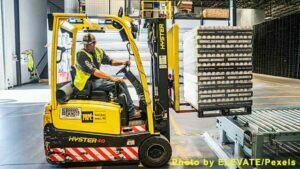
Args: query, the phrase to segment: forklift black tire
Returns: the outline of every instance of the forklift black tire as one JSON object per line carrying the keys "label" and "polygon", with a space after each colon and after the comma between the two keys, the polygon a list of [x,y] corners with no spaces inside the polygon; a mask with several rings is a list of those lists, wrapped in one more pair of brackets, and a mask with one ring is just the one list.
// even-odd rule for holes
{"label": "forklift black tire", "polygon": [[160,135],[161,136],[154,136],[146,139],[141,145],[139,149],[139,158],[141,162],[144,166],[152,168],[153,167],[160,167],[166,165],[169,161],[171,157],[172,153],[172,150],[169,142],[164,136]]}

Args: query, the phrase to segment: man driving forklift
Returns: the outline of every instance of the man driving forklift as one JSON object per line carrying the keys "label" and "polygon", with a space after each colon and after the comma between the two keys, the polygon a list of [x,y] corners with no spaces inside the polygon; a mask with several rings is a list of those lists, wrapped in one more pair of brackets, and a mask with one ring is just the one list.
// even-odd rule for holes
{"label": "man driving forklift", "polygon": [[101,64],[116,66],[125,65],[129,66],[131,61],[124,61],[112,59],[100,48],[96,48],[96,38],[93,34],[89,33],[83,36],[82,44],[84,44],[84,48],[77,52],[76,61],[75,68],[76,66],[76,74],[74,84],[75,90],[82,91],[84,88],[88,80],[92,80],[92,90],[96,91],[99,90],[113,93],[115,97],[123,93],[126,97],[126,102],[125,102],[129,116],[129,120],[132,120],[141,118],[141,113],[135,110],[135,107],[132,100],[126,84],[123,79],[111,76],[108,74],[100,70]]}

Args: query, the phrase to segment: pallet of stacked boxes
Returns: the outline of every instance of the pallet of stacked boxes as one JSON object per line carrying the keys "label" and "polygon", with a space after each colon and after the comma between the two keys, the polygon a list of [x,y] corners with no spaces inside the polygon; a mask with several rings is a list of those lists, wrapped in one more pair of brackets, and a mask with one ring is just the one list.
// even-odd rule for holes
{"label": "pallet of stacked boxes", "polygon": [[252,27],[216,27],[200,26],[185,34],[184,47],[184,56],[183,60],[184,66],[183,70],[184,82],[184,96],[185,100],[198,110],[198,117],[207,117],[251,114],[252,100],[253,93],[252,88]]}

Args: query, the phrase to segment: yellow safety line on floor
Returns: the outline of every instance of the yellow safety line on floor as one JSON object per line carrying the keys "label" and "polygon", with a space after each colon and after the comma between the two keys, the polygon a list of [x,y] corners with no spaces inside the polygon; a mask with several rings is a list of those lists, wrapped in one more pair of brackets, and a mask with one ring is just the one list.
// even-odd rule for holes
{"label": "yellow safety line on floor", "polygon": [[180,136],[184,134],[181,133],[183,133],[181,129],[177,123],[176,122],[174,118],[171,114],[169,114],[170,116],[170,121],[172,128],[173,129],[174,129],[176,135]]}
{"label": "yellow safety line on floor", "polygon": [[267,78],[275,80],[279,80],[277,79],[281,80],[290,81],[298,82],[300,81],[299,79],[284,77],[279,76],[275,76],[263,74],[253,73],[254,78],[255,77],[254,79],[259,79],[259,77],[263,78]]}
{"label": "yellow safety line on floor", "polygon": [[254,96],[256,97],[252,97],[255,98],[300,98],[300,96]]}
{"label": "yellow safety line on floor", "polygon": [[290,104],[288,105],[293,104],[300,104],[300,102],[262,102],[258,103],[254,103],[254,107],[256,105],[279,105]]}
{"label": "yellow safety line on floor", "polygon": [[[292,84],[286,84],[278,82],[270,81],[260,79],[256,79],[254,80],[262,81],[266,83],[277,85],[279,86],[274,86],[272,87],[279,87],[280,86],[281,87],[286,87],[290,88],[299,89],[299,87],[291,85]],[[271,86],[267,86],[270,87],[271,87]]]}
{"label": "yellow safety line on floor", "polygon": [[[183,133],[181,129],[177,123],[174,118],[170,113],[169,115],[170,121],[172,128],[175,131],[175,135],[180,136],[184,135],[183,134]],[[179,151],[180,157],[180,158],[185,159],[188,157],[186,156],[187,152],[185,150],[183,146],[179,145],[175,145],[175,148],[178,153]]]}
{"label": "yellow safety line on floor", "polygon": [[268,83],[273,84],[275,84],[281,86],[289,87],[291,85],[285,84],[283,84],[278,82],[270,81],[259,79],[254,79],[256,80]]}
{"label": "yellow safety line on floor", "polygon": [[203,154],[199,151],[197,147],[192,144],[189,145],[193,148],[191,148],[192,152],[190,153],[190,157],[195,157],[199,158],[203,157]]}
{"label": "yellow safety line on floor", "polygon": [[[193,151],[196,151],[196,152],[191,154],[191,152],[187,152],[186,149],[186,147],[180,144],[176,145],[174,145],[174,147],[179,154],[180,154],[180,158],[184,160],[188,160],[188,158],[195,157],[201,157],[204,155],[200,152],[198,150],[197,152],[196,146],[194,150],[192,147]],[[174,128],[175,133],[177,136],[181,136],[183,135],[183,131],[182,130],[174,118],[175,117],[170,114],[170,121],[172,128],[173,130]],[[188,145],[191,146],[191,144]]]}
{"label": "yellow safety line on floor", "polygon": [[181,145],[175,145],[175,148],[178,153],[179,151],[180,156],[178,156],[182,159],[186,159],[185,160],[187,159],[187,154],[189,154],[185,151],[185,147],[184,147]]}
{"label": "yellow safety line on floor", "polygon": [[[280,91],[282,91],[290,93],[288,90],[284,90],[282,86],[269,86],[265,85],[264,84],[263,89],[257,89],[260,90],[266,90],[267,87],[267,90]],[[284,88],[291,90],[289,89],[294,89],[295,90],[300,89],[299,87],[291,86],[287,87]]]}

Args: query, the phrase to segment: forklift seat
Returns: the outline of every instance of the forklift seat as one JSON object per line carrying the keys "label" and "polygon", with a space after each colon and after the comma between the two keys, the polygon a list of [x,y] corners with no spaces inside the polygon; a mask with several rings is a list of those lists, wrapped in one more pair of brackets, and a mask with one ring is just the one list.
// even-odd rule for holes
{"label": "forklift seat", "polygon": [[92,81],[90,80],[88,80],[86,85],[84,89],[81,91],[80,91],[75,87],[73,83],[74,83],[75,78],[76,74],[76,70],[74,66],[71,66],[71,71],[72,83],[74,88],[73,97],[75,99],[89,100],[105,101],[109,101],[109,94],[108,92],[99,90],[93,91],[92,86]]}

